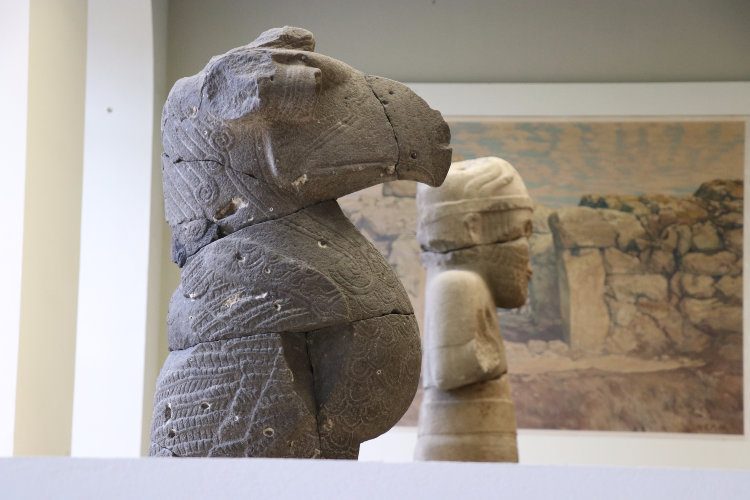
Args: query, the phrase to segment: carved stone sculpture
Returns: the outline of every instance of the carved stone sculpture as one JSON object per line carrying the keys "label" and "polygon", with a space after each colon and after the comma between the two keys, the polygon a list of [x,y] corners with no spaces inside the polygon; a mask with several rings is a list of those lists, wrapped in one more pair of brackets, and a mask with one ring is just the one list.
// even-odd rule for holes
{"label": "carved stone sculpture", "polygon": [[420,413],[416,458],[423,460],[479,461],[517,461],[516,420],[508,382],[506,359],[496,315],[496,307],[515,308],[525,304],[530,273],[528,237],[531,233],[532,204],[522,179],[510,164],[498,158],[490,157],[454,163],[443,185],[437,189],[419,186],[417,196],[419,215],[417,236],[423,251],[422,259],[427,269],[423,383],[425,391]]}
{"label": "carved stone sculpture", "polygon": [[436,186],[442,182],[450,165],[449,129],[439,114],[401,83],[364,74],[335,59],[314,53],[313,34],[300,28],[285,27],[267,31],[250,44],[213,58],[200,73],[176,82],[163,109],[163,182],[166,216],[173,233],[173,260],[182,268],[181,283],[172,297],[168,318],[169,354],[156,385],[150,455],[357,458],[360,443],[384,432],[397,422],[412,400],[419,377],[421,340],[406,292],[382,256],[345,217],[334,199],[362,188],[395,179],[412,179]]}

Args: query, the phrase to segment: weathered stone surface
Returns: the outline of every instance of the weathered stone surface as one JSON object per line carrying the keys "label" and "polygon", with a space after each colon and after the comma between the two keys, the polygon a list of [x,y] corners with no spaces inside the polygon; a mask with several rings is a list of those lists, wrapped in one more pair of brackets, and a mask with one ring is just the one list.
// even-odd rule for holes
{"label": "weathered stone surface", "polygon": [[533,204],[519,175],[511,165],[500,158],[491,157],[454,163],[450,173],[440,190],[431,190],[426,186],[419,187],[417,201],[420,216],[417,231],[418,239],[423,249],[429,251],[445,252],[471,246],[505,242],[531,235]]}
{"label": "weathered stone surface", "polygon": [[663,351],[669,344],[669,340],[665,334],[654,319],[648,315],[644,314],[637,314],[633,321],[629,324],[628,328],[632,330],[638,340],[638,348],[648,354],[657,354]]}
{"label": "weathered stone surface", "polygon": [[[197,75],[179,80],[173,88],[163,110],[162,127],[164,145],[163,170],[166,218],[173,230],[176,257],[184,264],[183,250],[204,236],[187,227],[194,221],[205,220],[227,234],[256,223],[284,216],[301,208],[389,180],[412,179],[439,185],[450,162],[449,132],[443,119],[401,83],[365,75],[334,59],[310,51],[311,46],[278,40],[237,48],[215,58]],[[284,40],[291,40],[295,35],[286,34]],[[402,151],[409,144],[410,152]]]}
{"label": "weathered stone surface", "polygon": [[708,298],[714,295],[714,281],[712,277],[704,275],[699,275],[688,273],[683,273],[681,276],[681,288],[686,295],[697,298]]}
{"label": "weathered stone surface", "polygon": [[682,336],[682,318],[679,312],[667,302],[661,301],[654,301],[640,296],[636,304],[611,300],[608,302],[614,323],[611,334],[607,339],[605,344],[607,351],[614,353],[626,353],[637,350],[640,354],[653,355],[661,353],[669,346],[673,335]]}
{"label": "weathered stone surface", "polygon": [[656,301],[663,301],[667,300],[668,294],[668,282],[661,274],[643,274],[641,275],[612,275],[607,277],[607,284],[611,289],[617,300],[630,302],[632,303],[641,297]]}
{"label": "weathered stone surface", "polygon": [[742,331],[742,307],[739,305],[727,305],[716,299],[702,299],[684,298],[681,303],[681,308],[687,319],[694,325],[700,329],[712,333],[729,333]]}
{"label": "weathered stone surface", "polygon": [[532,221],[533,223],[533,233],[547,234],[550,233],[549,222],[549,218],[555,211],[554,209],[537,204],[535,203]]}
{"label": "weathered stone surface", "polygon": [[480,384],[474,384],[452,391],[442,391],[431,388],[426,389],[421,409],[415,458],[419,460],[494,462],[499,461],[514,462],[518,461],[515,412],[510,396],[508,375]]}
{"label": "weathered stone surface", "polygon": [[683,259],[683,269],[687,272],[712,276],[720,276],[734,272],[734,265],[738,258],[733,253],[726,251],[721,251],[715,254],[691,253],[686,254]]}
{"label": "weathered stone surface", "polygon": [[560,312],[556,258],[552,235],[548,234],[533,234],[529,241],[531,254],[531,265],[533,272],[529,286],[530,305],[533,313],[534,322],[541,331],[552,328],[559,322]]}
{"label": "weathered stone surface", "polygon": [[679,352],[692,353],[699,353],[705,350],[711,343],[711,337],[694,326],[688,321],[684,321],[683,326],[682,337],[673,339]]}
{"label": "weathered stone surface", "polygon": [[[498,307],[507,308],[513,308],[520,307],[525,304],[528,296],[528,278],[531,273],[529,267],[529,245],[527,239],[524,238],[505,243],[486,245],[479,245],[446,253],[428,252],[422,252],[422,261],[429,268],[444,270],[458,268],[470,270],[484,277],[495,300]],[[502,262],[502,266],[497,265]]]}
{"label": "weathered stone surface", "polygon": [[675,272],[676,265],[673,253],[658,249],[654,249],[648,253],[648,267],[652,272],[666,275],[670,275]]}
{"label": "weathered stone surface", "polygon": [[709,214],[705,207],[696,198],[677,198],[669,196],[659,196],[657,195],[652,197],[652,209],[656,209],[665,224],[669,224],[674,223],[692,225],[693,223],[703,221],[707,219]]}
{"label": "weathered stone surface", "polygon": [[463,270],[446,270],[429,277],[426,293],[425,340],[425,365],[424,386],[448,390],[487,380],[495,379],[507,371],[504,349],[500,338],[494,301],[485,280],[477,273]]}
{"label": "weathered stone surface", "polygon": [[615,248],[608,248],[604,250],[604,260],[606,268],[608,274],[630,274],[642,272],[643,269],[641,263],[637,257],[623,252]]}
{"label": "weathered stone surface", "polygon": [[725,297],[727,301],[734,303],[741,303],[742,299],[743,285],[743,280],[741,276],[723,276],[716,284],[716,289]]}
{"label": "weathered stone surface", "polygon": [[617,234],[616,241],[617,245],[621,250],[626,251],[635,248],[642,248],[642,241],[647,237],[646,232],[641,223],[635,215],[629,213],[612,210],[601,210],[602,218],[614,226]]}
{"label": "weathered stone surface", "polygon": [[743,246],[743,229],[733,229],[725,231],[724,235],[724,239],[727,249],[731,251],[735,254],[741,257]]}
{"label": "weathered stone surface", "polygon": [[695,224],[692,228],[692,249],[699,251],[712,251],[720,249],[722,246],[720,238],[714,226],[711,222],[707,221],[706,222]]}
{"label": "weathered stone surface", "polygon": [[579,248],[593,248],[609,247],[615,245],[617,234],[615,227],[604,219],[599,211],[588,207],[571,207],[560,209],[549,217],[549,224],[555,238],[555,242],[558,247],[564,249]]}
{"label": "weathered stone surface", "polygon": [[638,310],[643,313],[652,318],[672,342],[679,343],[683,337],[684,319],[679,310],[670,303],[658,301],[651,301],[647,299],[639,299],[637,306]]}
{"label": "weathered stone surface", "polygon": [[300,28],[285,27],[267,31],[250,44],[213,58],[199,74],[179,80],[171,91],[162,115],[164,209],[173,233],[173,259],[183,269],[181,282],[171,301],[168,322],[170,353],[157,383],[153,418],[151,454],[166,456],[227,456],[357,458],[360,443],[387,431],[407,410],[418,385],[421,353],[418,329],[406,292],[380,253],[355,229],[332,199],[397,178],[438,185],[443,181],[450,163],[449,130],[442,117],[403,84],[362,73],[339,61],[313,52],[313,34]]}
{"label": "weathered stone surface", "polygon": [[570,251],[564,251],[559,259],[558,268],[560,280],[560,301],[565,335],[570,347],[590,351],[596,351],[602,348],[609,329],[610,320],[608,310],[604,300],[606,275],[603,260],[598,249],[581,249],[576,256]]}
{"label": "weathered stone surface", "polygon": [[725,229],[735,229],[743,227],[743,214],[739,206],[739,210],[723,214],[717,220],[717,224]]}
{"label": "weathered stone surface", "polygon": [[[454,163],[442,187],[431,189],[418,188],[419,221],[417,235],[423,250],[422,261],[428,269],[426,290],[425,327],[424,397],[419,415],[419,434],[415,456],[419,460],[488,461],[517,461],[516,430],[515,416],[507,381],[507,364],[498,326],[496,308],[518,308],[526,303],[530,271],[531,201],[522,180],[510,164],[496,157]],[[552,259],[554,254],[550,234],[534,233],[534,251],[537,259]],[[549,288],[554,279],[544,275],[537,287]]]}
{"label": "weathered stone surface", "polygon": [[315,457],[320,455],[320,443],[317,426],[312,373],[306,353],[306,334],[269,333],[240,338],[198,344],[188,349],[173,351],[168,356],[157,383],[152,424],[150,454],[158,456],[249,456],[272,457]]}
{"label": "weathered stone surface", "polygon": [[198,343],[245,336],[261,332],[305,332],[333,325],[357,321],[394,312],[410,315],[413,311],[405,291],[382,256],[352,225],[335,202],[325,202],[292,214],[278,221],[270,221],[247,227],[215,242],[193,257],[183,269],[181,283],[171,299],[168,321],[169,346],[172,350],[188,348]]}
{"label": "weathered stone surface", "polygon": [[742,199],[743,195],[743,185],[741,180],[712,180],[702,184],[694,195],[697,197],[715,201],[721,201]]}
{"label": "weathered stone surface", "polygon": [[682,296],[683,292],[681,283],[682,279],[682,272],[677,272],[672,275],[669,281],[669,288],[670,300],[674,300]]}
{"label": "weathered stone surface", "polygon": [[410,405],[419,381],[421,356],[418,329],[413,315],[389,314],[339,326],[331,327],[307,334],[309,356],[311,363],[318,410],[317,415],[322,457],[356,458],[360,443],[378,436],[394,426]]}
{"label": "weathered stone surface", "polygon": [[678,237],[678,241],[676,247],[677,251],[680,255],[684,255],[688,252],[691,247],[692,243],[692,231],[689,226],[683,225],[675,225],[675,230]]}
{"label": "weathered stone surface", "polygon": [[628,326],[635,316],[638,310],[634,304],[630,302],[622,302],[614,300],[609,300],[608,305],[611,318],[615,325]]}
{"label": "weathered stone surface", "polygon": [[613,334],[606,338],[605,349],[611,353],[628,353],[635,350],[639,344],[635,334],[631,329],[618,326],[613,327]]}
{"label": "weathered stone surface", "polygon": [[605,196],[589,195],[585,195],[581,198],[580,205],[596,208],[612,209],[626,213],[632,213],[637,216],[645,215],[651,212],[648,206],[643,203],[638,196],[628,195],[611,195]]}

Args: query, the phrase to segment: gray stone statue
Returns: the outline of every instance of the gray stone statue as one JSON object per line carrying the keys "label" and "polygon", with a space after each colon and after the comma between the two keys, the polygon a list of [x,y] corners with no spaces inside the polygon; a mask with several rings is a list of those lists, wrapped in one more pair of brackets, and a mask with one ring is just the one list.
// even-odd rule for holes
{"label": "gray stone statue", "polygon": [[498,158],[491,157],[454,163],[443,185],[437,189],[419,186],[417,197],[419,216],[417,236],[423,250],[422,259],[428,269],[425,300],[424,365],[423,382],[425,391],[420,413],[416,458],[422,460],[479,461],[517,461],[516,420],[508,382],[506,359],[497,319],[496,307],[515,308],[525,304],[530,273],[528,237],[531,233],[532,202],[521,178],[510,164]]}
{"label": "gray stone statue", "polygon": [[181,281],[171,300],[168,318],[169,354],[156,385],[150,455],[357,458],[360,444],[388,430],[407,410],[419,382],[420,335],[407,294],[382,256],[343,215],[335,198],[369,186],[395,179],[410,179],[436,186],[442,182],[450,165],[449,130],[441,115],[402,84],[376,76],[366,75],[335,59],[314,53],[314,36],[302,28],[285,27],[266,31],[250,44],[213,58],[200,73],[176,82],[163,109],[163,182],[166,216],[173,233],[173,259],[182,268]]}

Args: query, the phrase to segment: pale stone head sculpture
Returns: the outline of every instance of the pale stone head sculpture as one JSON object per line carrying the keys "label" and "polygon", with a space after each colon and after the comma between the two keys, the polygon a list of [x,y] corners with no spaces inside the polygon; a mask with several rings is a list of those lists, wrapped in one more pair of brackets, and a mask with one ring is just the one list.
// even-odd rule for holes
{"label": "pale stone head sculpture", "polygon": [[169,356],[157,381],[150,454],[169,456],[239,456],[356,458],[360,443],[386,431],[401,417],[412,400],[419,376],[420,356],[419,335],[407,294],[382,256],[348,221],[334,200],[342,195],[392,179],[412,179],[438,186],[443,180],[450,164],[449,131],[441,116],[401,83],[362,73],[339,61],[313,52],[313,34],[300,28],[285,27],[267,31],[250,44],[213,58],[199,74],[179,80],[171,91],[162,115],[165,212],[173,233],[173,258],[182,269],[181,283],[173,295],[168,316]]}
{"label": "pale stone head sculpture", "polygon": [[507,366],[496,314],[496,307],[509,308],[519,307],[526,302],[528,282],[530,276],[528,238],[531,233],[532,203],[522,179],[510,164],[499,158],[490,157],[454,163],[443,185],[438,188],[419,187],[417,197],[419,216],[417,236],[423,250],[422,259],[428,270],[426,291],[424,380],[425,396],[420,414],[417,458],[427,460],[516,461],[515,417],[507,380]]}

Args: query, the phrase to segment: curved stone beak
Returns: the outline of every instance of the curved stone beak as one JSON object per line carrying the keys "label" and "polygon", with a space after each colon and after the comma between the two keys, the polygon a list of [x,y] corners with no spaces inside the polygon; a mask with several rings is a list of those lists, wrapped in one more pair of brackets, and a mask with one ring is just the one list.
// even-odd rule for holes
{"label": "curved stone beak", "polygon": [[430,108],[428,104],[410,89],[401,83],[377,76],[367,74],[366,79],[376,97],[380,100],[393,130],[399,153],[396,171],[398,179],[418,181],[434,187],[441,185],[451,164],[452,151],[450,147],[450,130],[439,111]]}

